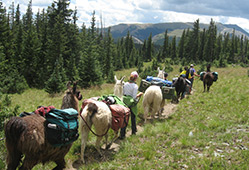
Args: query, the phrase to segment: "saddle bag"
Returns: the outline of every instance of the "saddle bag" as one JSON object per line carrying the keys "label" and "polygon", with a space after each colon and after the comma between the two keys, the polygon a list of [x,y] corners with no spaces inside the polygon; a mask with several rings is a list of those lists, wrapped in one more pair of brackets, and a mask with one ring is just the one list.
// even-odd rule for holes
{"label": "saddle bag", "polygon": [[175,95],[175,87],[170,87],[164,86],[160,88],[162,89],[161,90],[163,95],[163,99],[173,99]]}
{"label": "saddle bag", "polygon": [[61,110],[57,109],[53,109],[45,115],[46,119],[45,123],[46,131],[46,137],[49,143],[52,145],[57,147],[66,145],[70,144],[76,140],[77,140],[79,136],[78,129],[79,124],[78,121],[78,111],[72,108],[68,108],[70,109],[63,109]]}
{"label": "saddle bag", "polygon": [[203,78],[206,72],[201,72],[200,75],[200,80],[203,81]]}
{"label": "saddle bag", "polygon": [[142,78],[140,85],[138,89],[140,92],[145,92],[145,91],[151,84],[151,82],[147,81],[143,79]]}
{"label": "saddle bag", "polygon": [[129,120],[130,110],[129,108],[119,104],[113,104],[109,106],[110,109],[112,113],[112,124],[111,128],[115,131],[117,131],[120,129],[118,128],[123,128],[127,126]]}
{"label": "saddle bag", "polygon": [[218,72],[212,72],[212,73],[214,77],[213,81],[216,82],[218,79]]}

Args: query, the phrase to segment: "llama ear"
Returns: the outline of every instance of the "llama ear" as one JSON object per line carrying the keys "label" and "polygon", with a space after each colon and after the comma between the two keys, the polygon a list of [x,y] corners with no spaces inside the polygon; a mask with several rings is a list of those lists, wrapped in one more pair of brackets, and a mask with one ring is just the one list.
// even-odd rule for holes
{"label": "llama ear", "polygon": [[123,81],[126,76],[123,76],[121,79],[121,83]]}
{"label": "llama ear", "polygon": [[158,66],[157,70],[160,71],[160,68]]}
{"label": "llama ear", "polygon": [[67,89],[70,89],[71,83],[71,81],[68,81],[67,84]]}
{"label": "llama ear", "polygon": [[77,84],[76,80],[73,84],[73,92],[76,92]]}
{"label": "llama ear", "polygon": [[114,77],[116,83],[117,79],[116,74]]}
{"label": "llama ear", "polygon": [[164,72],[165,68],[165,66],[163,69]]}

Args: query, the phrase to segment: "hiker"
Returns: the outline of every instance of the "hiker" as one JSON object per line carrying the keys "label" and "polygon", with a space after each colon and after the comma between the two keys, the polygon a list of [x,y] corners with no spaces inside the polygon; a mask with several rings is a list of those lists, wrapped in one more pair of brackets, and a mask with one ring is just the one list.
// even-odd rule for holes
{"label": "hiker", "polygon": [[[185,66],[183,71],[180,73],[180,77],[181,77],[185,78],[190,79],[191,77],[189,70],[187,66]],[[188,78],[187,76],[188,73]]]}
{"label": "hiker", "polygon": [[201,76],[197,74],[194,68],[194,66],[192,63],[190,66],[190,70],[189,68],[190,72],[191,78],[189,79],[191,83],[191,88],[192,90],[194,80],[194,76],[200,77]]}
{"label": "hiker", "polygon": [[185,80],[187,84],[187,86],[186,90],[183,94],[183,99],[186,93],[189,94],[191,93],[191,84],[190,80],[191,78],[190,69],[186,66],[185,66],[183,71],[180,73],[180,77],[183,77]]}
{"label": "hiker", "polygon": [[[137,94],[138,90],[138,86],[136,83],[136,81],[139,76],[137,72],[135,71],[133,71],[130,76],[129,81],[124,84],[123,91],[123,100],[126,105],[130,108],[131,112],[131,122],[132,134],[135,135],[137,131],[136,125],[137,107],[137,102],[138,104],[140,97],[144,94],[141,92]],[[123,139],[125,138],[126,130],[127,125],[126,127],[122,128],[121,127],[120,135],[119,139]],[[128,126],[128,121],[127,124]]]}
{"label": "hiker", "polygon": [[164,80],[167,80],[168,81],[167,77],[168,79],[168,73],[165,72],[164,75]]}

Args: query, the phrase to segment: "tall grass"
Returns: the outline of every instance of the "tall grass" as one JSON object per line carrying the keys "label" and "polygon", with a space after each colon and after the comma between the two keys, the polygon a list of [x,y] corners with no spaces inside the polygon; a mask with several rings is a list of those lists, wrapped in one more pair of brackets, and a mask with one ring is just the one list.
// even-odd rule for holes
{"label": "tall grass", "polygon": [[[86,165],[81,165],[78,169],[248,169],[249,161],[249,89],[249,79],[247,75],[248,68],[235,67],[235,68],[230,67],[228,68],[212,68],[219,73],[219,80],[212,85],[209,93],[203,93],[203,86],[201,80],[195,80],[194,85],[194,94],[188,96],[177,105],[177,109],[173,115],[163,121],[156,121],[152,124],[143,125],[144,131],[138,135],[127,138],[121,142],[120,150],[105,161],[94,161]],[[20,105],[20,110],[24,111],[33,111],[38,105],[53,105],[58,108],[60,107],[63,94],[51,98],[47,93],[41,90],[31,89],[20,95],[12,95],[12,106]],[[90,89],[82,89],[83,98],[86,98],[108,94],[113,92],[113,84],[106,84],[100,87],[94,87]],[[77,140],[66,157],[68,164],[79,159],[80,149],[80,140]],[[33,169],[51,169],[55,165],[51,163],[45,166],[39,165]],[[116,73],[119,79],[124,75],[128,76],[132,69]],[[94,145],[95,137],[90,133],[88,146]],[[178,67],[174,67],[174,72],[170,73],[169,80],[178,73]],[[138,104],[139,114],[143,114],[142,101]],[[142,121],[138,118],[138,122]]]}

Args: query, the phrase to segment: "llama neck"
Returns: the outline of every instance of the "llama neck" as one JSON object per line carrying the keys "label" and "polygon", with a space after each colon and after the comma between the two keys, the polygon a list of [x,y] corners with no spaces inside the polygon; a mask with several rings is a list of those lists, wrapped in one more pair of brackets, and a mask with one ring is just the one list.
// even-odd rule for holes
{"label": "llama neck", "polygon": [[70,94],[66,94],[63,98],[63,100],[62,104],[61,109],[73,108],[78,111],[79,111],[78,104],[78,100],[74,95]]}
{"label": "llama neck", "polygon": [[123,90],[120,88],[115,88],[114,91],[114,95],[115,95],[122,99],[123,95]]}

